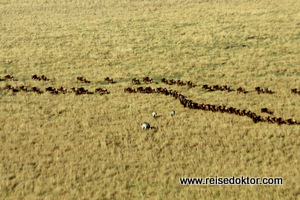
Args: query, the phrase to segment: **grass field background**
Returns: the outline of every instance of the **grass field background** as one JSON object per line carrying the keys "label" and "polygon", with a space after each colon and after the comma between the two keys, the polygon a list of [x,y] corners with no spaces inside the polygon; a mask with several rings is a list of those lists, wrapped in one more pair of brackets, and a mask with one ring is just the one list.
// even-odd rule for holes
{"label": "grass field background", "polygon": [[[46,88],[50,86],[71,88],[83,86],[92,90],[98,87],[106,87],[111,93],[107,95],[58,95],[0,91],[0,199],[7,199],[273,199],[300,199],[300,139],[300,127],[265,123],[254,124],[249,118],[226,114],[184,109],[176,99],[156,94],[128,94],[123,91],[125,87],[132,87],[131,78],[150,76],[159,84],[148,84],[153,87],[164,87],[177,90],[195,102],[231,106],[260,113],[260,108],[267,107],[274,111],[274,116],[300,120],[300,95],[291,94],[291,88],[300,88],[300,0],[265,0],[257,1],[235,0],[204,1],[188,0],[144,1],[134,0],[108,1],[82,0],[1,0],[0,8],[0,76],[13,75],[18,81],[0,81],[0,88],[10,85]],[[179,177],[229,177],[234,176],[283,177],[285,184],[274,186],[184,186],[179,184]],[[241,86],[252,92],[256,86],[272,88],[276,93],[272,95],[253,92],[242,94],[222,92],[208,92],[200,88],[202,84],[216,85],[229,85],[236,89]],[[162,77],[191,81],[199,86],[191,88],[165,85],[160,82]],[[33,74],[46,75],[52,81],[46,82],[30,80]],[[146,121],[159,129],[142,132],[141,123]],[[88,85],[76,82],[79,75],[91,81]],[[116,84],[107,84],[102,80],[108,76],[114,78]],[[161,117],[154,121],[150,113],[155,110]],[[176,113],[174,119],[169,116],[170,109],[175,109]]]}

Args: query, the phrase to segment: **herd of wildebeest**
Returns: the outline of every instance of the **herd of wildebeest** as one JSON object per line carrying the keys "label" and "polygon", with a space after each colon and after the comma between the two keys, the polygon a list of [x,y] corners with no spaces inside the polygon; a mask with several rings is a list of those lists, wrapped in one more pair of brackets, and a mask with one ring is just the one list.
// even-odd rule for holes
{"label": "herd of wildebeest", "polygon": [[[263,122],[272,123],[276,123],[280,125],[284,124],[293,125],[300,125],[300,123],[294,119],[284,119],[281,117],[277,117],[273,116],[274,112],[267,108],[261,108],[261,112],[269,114],[269,117],[264,117],[249,110],[243,109],[243,110],[236,108],[232,107],[228,107],[224,105],[215,105],[211,104],[197,103],[189,99],[178,91],[161,87],[155,88],[149,87],[136,87],[138,88],[129,87],[125,88],[123,92],[130,93],[141,93],[150,94],[152,93],[163,94],[167,96],[171,96],[179,100],[181,105],[190,109],[226,113],[248,117],[252,119],[254,123]],[[51,94],[58,94],[75,93],[76,95],[89,94],[98,94],[102,95],[111,93],[105,88],[97,88],[93,91],[89,91],[89,90],[83,87],[74,87],[69,90],[63,87],[56,88],[52,87],[47,87],[44,91],[37,87],[30,87],[24,86],[15,87],[7,83],[3,90],[9,90],[14,93],[21,92],[35,92],[39,94],[43,94],[44,92],[48,92]],[[242,93],[246,94],[250,92],[246,90],[240,86],[236,91],[229,86],[225,85],[215,85],[211,86],[206,84],[201,86],[203,89],[210,92],[217,91],[222,91]],[[189,88],[198,86],[189,81],[185,82],[181,80],[168,79],[164,78],[160,82],[170,85],[175,85],[182,86],[187,85]],[[268,88],[255,87],[255,91],[259,94],[263,93],[270,94],[276,93]],[[44,75],[40,76],[34,75],[31,77],[33,80],[44,81],[51,81]],[[154,83],[154,79],[149,77],[145,77],[142,81],[146,84],[150,83]],[[6,75],[0,81],[4,81],[15,80],[12,75]],[[81,83],[92,83],[83,77],[77,77],[77,81]],[[111,78],[107,77],[103,80],[109,84],[109,83],[113,84],[117,82]],[[300,95],[300,91],[297,87],[293,89],[291,89],[291,93]],[[133,78],[132,83],[136,85],[142,84],[138,78]]]}

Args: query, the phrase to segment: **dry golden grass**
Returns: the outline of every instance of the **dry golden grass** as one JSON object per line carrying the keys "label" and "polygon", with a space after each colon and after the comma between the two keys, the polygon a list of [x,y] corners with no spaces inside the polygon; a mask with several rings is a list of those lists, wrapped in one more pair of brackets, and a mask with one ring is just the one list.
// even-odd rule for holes
{"label": "dry golden grass", "polygon": [[[125,87],[132,86],[131,78],[149,76],[158,81],[153,87],[166,86],[160,83],[161,77],[190,80],[199,85],[227,84],[236,89],[240,86],[252,91],[257,86],[268,87],[277,92],[273,95],[252,93],[242,94],[219,92],[207,92],[199,87],[193,88],[170,86],[196,102],[231,106],[260,113],[262,106],[275,111],[274,116],[300,120],[300,96],[291,94],[290,88],[300,87],[300,0],[269,0],[253,1],[239,0],[220,1],[199,0],[137,1],[130,0],[112,1],[76,0],[71,1],[43,0],[2,0],[0,4],[0,75],[13,74],[19,81],[0,81],[1,89],[7,84],[45,87],[63,87],[83,86],[87,88],[105,87],[112,93],[108,95],[64,95],[0,92],[0,199],[7,199],[273,199],[300,199],[299,173],[300,143],[300,127],[263,123],[254,124],[250,119],[233,115],[184,109],[176,99],[156,94],[130,94],[122,92]],[[183,186],[179,184],[179,177],[233,176],[284,177],[284,184],[277,186]],[[40,82],[29,79],[33,74],[46,75],[52,81]],[[140,124],[145,121],[160,129],[142,132]],[[76,76],[83,76],[92,81],[89,85],[76,82]],[[108,76],[114,78],[118,83],[107,85],[102,80]],[[150,115],[154,109],[161,116],[156,122]],[[168,114],[173,108],[177,111],[173,120]]]}

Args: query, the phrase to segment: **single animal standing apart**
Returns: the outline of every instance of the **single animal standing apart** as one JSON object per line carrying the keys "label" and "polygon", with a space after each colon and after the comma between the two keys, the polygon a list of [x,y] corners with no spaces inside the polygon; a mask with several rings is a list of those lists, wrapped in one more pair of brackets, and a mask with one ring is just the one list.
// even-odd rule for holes
{"label": "single animal standing apart", "polygon": [[152,113],[153,118],[156,118],[157,116],[157,114],[154,110]]}
{"label": "single animal standing apart", "polygon": [[171,117],[173,117],[175,114],[175,110],[171,110],[170,115],[171,113]]}

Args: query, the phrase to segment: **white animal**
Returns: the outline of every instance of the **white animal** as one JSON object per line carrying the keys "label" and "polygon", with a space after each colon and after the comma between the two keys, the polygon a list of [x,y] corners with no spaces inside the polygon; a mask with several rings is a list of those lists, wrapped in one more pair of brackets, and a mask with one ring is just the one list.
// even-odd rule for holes
{"label": "white animal", "polygon": [[152,113],[153,118],[156,118],[157,114],[154,110]]}
{"label": "white animal", "polygon": [[150,124],[149,124],[146,122],[145,121],[142,125],[142,129],[145,130],[147,130],[151,128]]}
{"label": "white animal", "polygon": [[171,110],[170,115],[171,113],[171,117],[173,117],[175,115],[175,111],[173,110]]}

